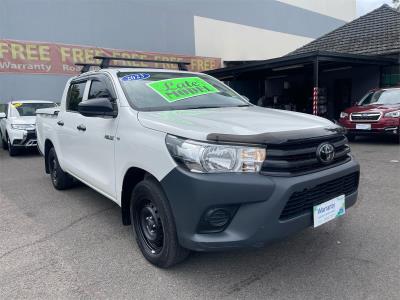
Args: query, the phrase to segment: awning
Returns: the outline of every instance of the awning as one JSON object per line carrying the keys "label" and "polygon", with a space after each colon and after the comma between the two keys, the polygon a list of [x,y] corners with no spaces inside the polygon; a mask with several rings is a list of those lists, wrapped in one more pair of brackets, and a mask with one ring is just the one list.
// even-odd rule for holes
{"label": "awning", "polygon": [[205,73],[223,80],[237,77],[243,74],[262,71],[279,72],[301,68],[305,66],[314,64],[318,62],[320,67],[322,66],[333,67],[339,65],[389,65],[398,63],[398,59],[387,57],[352,54],[328,52],[324,51],[313,52],[295,55],[289,55],[277,58],[262,61],[242,62],[228,62],[231,64],[238,64],[238,65],[217,69],[206,71]]}

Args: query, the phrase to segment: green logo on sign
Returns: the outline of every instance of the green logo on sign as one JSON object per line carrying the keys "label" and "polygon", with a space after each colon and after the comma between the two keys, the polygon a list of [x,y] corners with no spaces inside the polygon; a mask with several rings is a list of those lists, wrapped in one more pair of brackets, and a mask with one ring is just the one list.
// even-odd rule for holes
{"label": "green logo on sign", "polygon": [[182,78],[178,78],[162,80],[146,84],[156,92],[160,95],[167,101],[171,103],[176,101],[185,99],[201,95],[213,93],[217,93],[220,91],[204,80],[198,77],[186,77]]}

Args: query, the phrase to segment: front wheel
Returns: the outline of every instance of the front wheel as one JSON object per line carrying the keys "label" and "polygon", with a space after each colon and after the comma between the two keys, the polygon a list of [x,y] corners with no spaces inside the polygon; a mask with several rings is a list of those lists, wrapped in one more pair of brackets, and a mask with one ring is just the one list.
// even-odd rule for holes
{"label": "front wheel", "polygon": [[151,263],[162,268],[168,268],[184,260],[189,255],[189,250],[181,247],[178,241],[174,219],[165,195],[157,181],[149,178],[142,181],[135,187],[132,193],[130,207],[131,222],[136,236],[137,243],[144,257]]}
{"label": "front wheel", "polygon": [[397,134],[395,138],[395,142],[398,144],[400,144],[400,125],[397,130]]}
{"label": "front wheel", "polygon": [[63,190],[68,188],[71,187],[73,183],[73,179],[70,175],[63,171],[60,165],[54,148],[51,148],[48,155],[48,164],[52,183],[54,187],[58,190]]}
{"label": "front wheel", "polygon": [[13,146],[9,137],[7,137],[7,146],[9,153],[10,156],[16,156],[18,153],[18,149],[14,146]]}
{"label": "front wheel", "polygon": [[8,148],[7,142],[6,142],[1,134],[0,135],[0,141],[2,149],[7,150]]}

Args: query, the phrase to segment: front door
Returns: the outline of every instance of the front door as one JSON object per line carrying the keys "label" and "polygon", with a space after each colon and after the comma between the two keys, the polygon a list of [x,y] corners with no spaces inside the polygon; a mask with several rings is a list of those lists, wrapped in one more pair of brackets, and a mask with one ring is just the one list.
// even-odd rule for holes
{"label": "front door", "polygon": [[[79,124],[77,124],[79,141],[75,148],[78,154],[79,164],[79,174],[82,179],[94,187],[98,189],[107,196],[114,199],[116,198],[115,179],[115,160],[114,156],[115,148],[115,138],[119,117],[114,118],[110,117],[87,117],[80,115]],[[93,78],[88,81],[88,92],[83,101],[98,98],[114,98],[109,91],[111,84],[105,81],[109,80],[104,74],[104,77],[98,75],[97,78]],[[117,100],[113,100],[116,111],[117,109]]]}

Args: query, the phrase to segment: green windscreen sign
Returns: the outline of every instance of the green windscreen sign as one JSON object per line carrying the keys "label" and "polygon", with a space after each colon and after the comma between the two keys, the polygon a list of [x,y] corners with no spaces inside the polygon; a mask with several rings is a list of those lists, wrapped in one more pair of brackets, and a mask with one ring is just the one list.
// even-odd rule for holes
{"label": "green windscreen sign", "polygon": [[217,93],[220,91],[204,80],[198,77],[185,77],[183,78],[176,78],[157,81],[147,84],[149,87],[161,96],[167,101],[171,103],[176,101],[185,99],[197,96],[202,95],[213,93]]}

